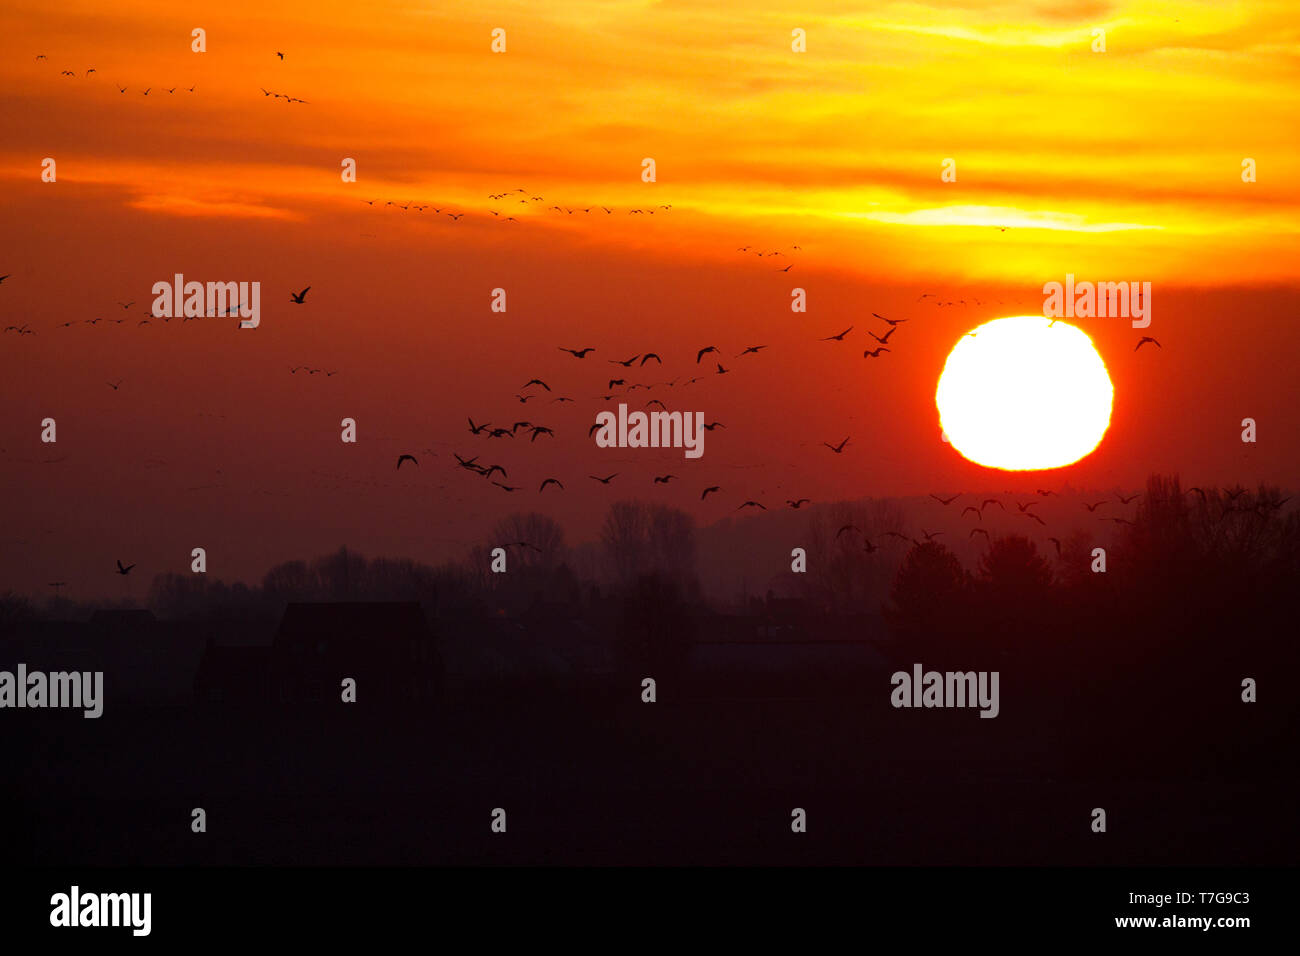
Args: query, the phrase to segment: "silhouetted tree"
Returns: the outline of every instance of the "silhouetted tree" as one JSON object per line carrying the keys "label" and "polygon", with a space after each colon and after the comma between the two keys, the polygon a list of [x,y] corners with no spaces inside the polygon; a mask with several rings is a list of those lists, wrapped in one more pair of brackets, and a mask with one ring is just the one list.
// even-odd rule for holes
{"label": "silhouetted tree", "polygon": [[10,591],[0,595],[0,633],[14,627],[28,622],[36,618],[35,612],[28,598]]}
{"label": "silhouetted tree", "polygon": [[695,624],[678,578],[657,570],[639,576],[623,594],[618,647],[624,670],[632,677],[653,677],[661,685],[680,676],[685,667],[690,648],[695,638]]}
{"label": "silhouetted tree", "polygon": [[695,527],[693,518],[684,512],[666,506],[635,501],[622,501],[611,504],[602,531],[601,542],[608,565],[614,569],[616,582],[626,585],[647,574],[654,573],[675,579],[683,594],[699,592],[695,574]]}
{"label": "silhouetted tree", "polygon": [[889,601],[882,609],[885,621],[901,642],[900,653],[905,655],[913,651],[918,655],[950,652],[953,647],[969,641],[969,593],[967,575],[955,555],[942,544],[930,541],[914,546],[905,556],[894,578],[889,595]]}
{"label": "silhouetted tree", "polygon": [[[563,529],[555,520],[544,514],[530,512],[526,513],[513,513],[500,520],[493,528],[492,539],[494,546],[511,546],[509,550],[511,571],[522,568],[539,568],[552,569],[564,562],[566,555]],[[532,547],[514,546],[517,542],[526,542]]]}
{"label": "silhouetted tree", "polygon": [[[897,549],[891,548],[892,539],[882,537],[885,531],[902,532],[905,517],[895,502],[873,501],[862,503],[840,503],[813,513],[808,519],[810,572],[822,590],[830,594],[835,607],[840,610],[861,610],[878,607],[885,596],[891,572],[896,566]],[[865,544],[869,538],[877,550],[868,553]],[[838,533],[847,525],[860,530]]]}
{"label": "silhouetted tree", "polygon": [[1053,597],[1054,576],[1050,565],[1039,553],[1034,542],[1021,535],[1007,535],[993,540],[983,554],[973,578],[976,624],[982,631],[982,643],[1003,653],[1035,653],[1054,640],[1053,632],[1055,625],[1049,622],[1049,611]]}

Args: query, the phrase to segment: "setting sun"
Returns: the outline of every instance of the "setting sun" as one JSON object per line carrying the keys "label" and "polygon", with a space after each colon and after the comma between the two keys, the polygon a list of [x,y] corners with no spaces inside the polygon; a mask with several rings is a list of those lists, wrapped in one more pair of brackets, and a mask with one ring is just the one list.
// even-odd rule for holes
{"label": "setting sun", "polygon": [[938,384],[936,399],[942,428],[955,449],[966,458],[984,466],[1008,470],[1031,470],[1061,467],[1082,459],[1097,447],[1109,424],[1114,390],[1105,365],[1089,337],[1074,326],[1042,317],[1020,316],[993,320],[962,336],[949,355]]}

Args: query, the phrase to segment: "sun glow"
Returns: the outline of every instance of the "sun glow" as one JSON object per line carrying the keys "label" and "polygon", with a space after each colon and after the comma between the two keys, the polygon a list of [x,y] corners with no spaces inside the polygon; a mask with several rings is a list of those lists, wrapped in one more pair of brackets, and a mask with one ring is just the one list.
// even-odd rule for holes
{"label": "sun glow", "polygon": [[1109,425],[1114,390],[1104,363],[1087,334],[1067,323],[1038,316],[1018,316],[993,320],[963,335],[949,355],[937,387],[936,398],[942,428],[953,447],[966,458],[983,466],[1008,470],[1030,470],[1054,468],[1074,463],[1095,450]]}

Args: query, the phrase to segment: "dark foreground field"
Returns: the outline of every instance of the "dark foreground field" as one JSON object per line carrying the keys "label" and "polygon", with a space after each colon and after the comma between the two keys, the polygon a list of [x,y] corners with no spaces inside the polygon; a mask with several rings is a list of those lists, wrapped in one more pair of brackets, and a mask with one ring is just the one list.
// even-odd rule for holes
{"label": "dark foreground field", "polygon": [[[1079,719],[1068,694],[1023,710],[1004,686],[1001,717],[981,720],[975,711],[893,710],[884,695],[755,699],[706,694],[645,704],[634,685],[625,692],[561,692],[454,696],[429,709],[192,707],[122,710],[95,721],[63,714],[6,714],[5,856],[14,864],[107,865],[198,864],[1283,864],[1297,858],[1295,751],[1263,711],[1237,705],[1168,725],[1152,713],[1132,713],[1105,726]],[[206,809],[207,833],[190,832],[191,809]],[[807,810],[807,833],[791,833],[791,810]],[[1094,807],[1106,808],[1107,833],[1089,829]],[[507,833],[491,832],[491,813],[506,810]]]}

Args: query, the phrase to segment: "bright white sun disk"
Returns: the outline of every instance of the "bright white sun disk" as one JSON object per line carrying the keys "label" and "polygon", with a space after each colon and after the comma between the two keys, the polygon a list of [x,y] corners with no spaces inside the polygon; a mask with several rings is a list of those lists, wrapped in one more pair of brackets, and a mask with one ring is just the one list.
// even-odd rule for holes
{"label": "bright white sun disk", "polygon": [[962,336],[949,355],[935,393],[941,424],[951,444],[966,458],[984,466],[1008,470],[1031,470],[1061,467],[1079,460],[1097,448],[1109,424],[1114,390],[1105,365],[1089,337],[1076,327],[1036,315],[995,319]]}

